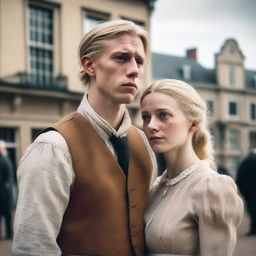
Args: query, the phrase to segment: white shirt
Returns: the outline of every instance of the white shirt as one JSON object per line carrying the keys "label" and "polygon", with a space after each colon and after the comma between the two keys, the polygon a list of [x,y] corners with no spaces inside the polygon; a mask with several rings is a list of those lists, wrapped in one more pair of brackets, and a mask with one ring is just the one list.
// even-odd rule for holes
{"label": "white shirt", "polygon": [[[62,135],[55,131],[50,131],[40,135],[26,150],[21,160],[17,173],[17,178],[19,186],[19,194],[14,225],[14,237],[12,250],[13,256],[30,255],[61,255],[61,252],[56,241],[61,225],[64,213],[69,201],[70,191],[74,183],[75,175],[72,165],[71,155],[66,142]],[[113,154],[115,154],[112,145],[109,140],[109,137],[112,133],[121,137],[126,135],[131,125],[131,121],[127,109],[125,111],[124,117],[121,125],[117,131],[113,128],[92,109],[87,100],[87,94],[85,94],[77,111],[87,119],[93,126],[99,135],[106,143]],[[156,165],[152,151],[149,150],[152,156],[154,169],[152,179],[154,178],[156,170]]]}

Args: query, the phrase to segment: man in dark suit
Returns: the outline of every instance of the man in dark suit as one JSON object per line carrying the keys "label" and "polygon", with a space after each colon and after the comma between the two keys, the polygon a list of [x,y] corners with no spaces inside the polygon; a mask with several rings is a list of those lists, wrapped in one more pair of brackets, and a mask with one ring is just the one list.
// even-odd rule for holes
{"label": "man in dark suit", "polygon": [[250,229],[248,233],[248,235],[256,235],[256,185],[255,187],[256,179],[256,146],[255,148],[251,150],[248,156],[243,160],[238,169],[237,178],[237,185],[239,189],[245,200],[245,201],[248,211],[250,218]]}

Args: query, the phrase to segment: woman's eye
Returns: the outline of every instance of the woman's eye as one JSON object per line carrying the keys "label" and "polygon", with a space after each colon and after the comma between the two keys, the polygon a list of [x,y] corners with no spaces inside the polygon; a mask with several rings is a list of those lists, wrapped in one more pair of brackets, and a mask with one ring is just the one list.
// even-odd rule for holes
{"label": "woman's eye", "polygon": [[164,119],[162,120],[168,119],[166,118],[170,115],[169,114],[165,112],[161,112],[159,115],[160,119]]}
{"label": "woman's eye", "polygon": [[142,120],[146,122],[149,122],[150,118],[150,116],[146,115],[142,115]]}

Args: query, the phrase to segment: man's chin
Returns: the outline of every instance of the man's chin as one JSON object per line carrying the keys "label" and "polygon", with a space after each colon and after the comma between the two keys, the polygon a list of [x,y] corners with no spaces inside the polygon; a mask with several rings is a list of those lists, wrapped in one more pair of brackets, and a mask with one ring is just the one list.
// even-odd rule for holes
{"label": "man's chin", "polygon": [[121,102],[119,103],[124,104],[130,104],[134,101],[135,97],[136,96],[130,95],[126,95],[128,96],[124,97],[120,100]]}

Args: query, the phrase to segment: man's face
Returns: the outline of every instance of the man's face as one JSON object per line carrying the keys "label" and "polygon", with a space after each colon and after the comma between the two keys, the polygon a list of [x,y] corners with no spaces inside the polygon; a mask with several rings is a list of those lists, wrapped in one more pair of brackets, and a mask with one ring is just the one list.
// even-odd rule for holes
{"label": "man's face", "polygon": [[111,40],[106,41],[103,51],[96,56],[91,58],[92,62],[91,66],[93,71],[90,75],[90,90],[94,92],[94,97],[99,95],[99,99],[116,104],[130,104],[134,99],[138,90],[138,81],[141,77],[143,73],[143,69],[145,58],[145,54],[143,44],[140,38],[125,34]]}

